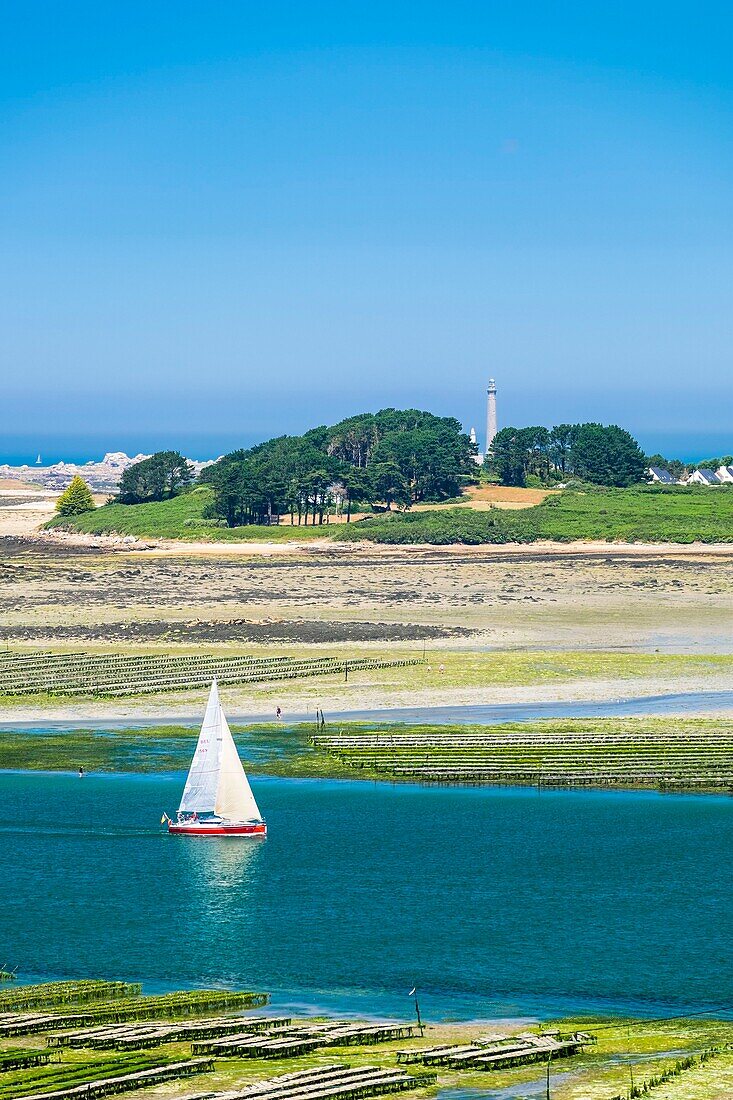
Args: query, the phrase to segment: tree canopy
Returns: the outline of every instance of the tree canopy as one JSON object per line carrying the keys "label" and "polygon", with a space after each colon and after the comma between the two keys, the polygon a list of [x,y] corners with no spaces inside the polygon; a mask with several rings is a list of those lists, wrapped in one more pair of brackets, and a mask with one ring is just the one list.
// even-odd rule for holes
{"label": "tree canopy", "polygon": [[282,436],[246,450],[233,451],[205,470],[200,480],[213,486],[214,499],[208,513],[231,526],[252,523],[267,523],[286,511],[299,522],[321,523],[332,504],[345,509],[349,519],[353,502],[404,507],[421,500],[441,500],[458,494],[462,479],[475,471],[475,448],[457,420],[417,410],[387,409],[350,418],[333,426],[318,426],[300,436]]}
{"label": "tree canopy", "polygon": [[543,427],[503,428],[495,437],[487,462],[504,484],[522,486],[530,475],[545,480],[554,477],[561,479],[573,476],[601,485],[624,487],[641,481],[646,471],[647,461],[641,449],[630,433],[615,425],[606,426],[596,423],[558,425],[549,430]]}
{"label": "tree canopy", "polygon": [[92,510],[96,508],[89,486],[80,476],[75,475],[66,490],[61,494],[56,503],[55,509],[59,516],[75,516]]}
{"label": "tree canopy", "polygon": [[134,504],[149,501],[159,501],[176,495],[193,482],[193,469],[186,459],[177,451],[161,451],[128,467],[123,473],[117,499],[119,503]]}
{"label": "tree canopy", "polygon": [[571,456],[573,473],[578,477],[600,485],[626,487],[642,480],[645,474],[647,465],[644,453],[629,432],[615,425],[606,426],[596,423],[579,424],[573,436]]}

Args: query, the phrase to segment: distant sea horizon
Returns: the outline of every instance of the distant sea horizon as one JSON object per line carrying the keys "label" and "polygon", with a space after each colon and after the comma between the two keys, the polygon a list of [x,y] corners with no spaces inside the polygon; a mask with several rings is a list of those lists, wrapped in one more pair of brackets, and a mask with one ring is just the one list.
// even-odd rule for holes
{"label": "distant sea horizon", "polygon": [[[0,464],[13,466],[36,465],[39,454],[43,466],[64,462],[80,464],[101,460],[105,453],[124,452],[130,456],[168,449],[178,449],[190,459],[201,461],[213,459],[238,448],[250,447],[267,439],[271,435],[251,432],[199,433],[182,432],[175,435],[169,431],[158,434],[149,431],[111,432],[102,434],[81,435],[40,432],[36,435],[0,435]],[[666,458],[691,463],[733,453],[733,432],[697,432],[685,433],[651,430],[633,433],[647,454],[663,454]],[[479,448],[484,444],[479,438]]]}

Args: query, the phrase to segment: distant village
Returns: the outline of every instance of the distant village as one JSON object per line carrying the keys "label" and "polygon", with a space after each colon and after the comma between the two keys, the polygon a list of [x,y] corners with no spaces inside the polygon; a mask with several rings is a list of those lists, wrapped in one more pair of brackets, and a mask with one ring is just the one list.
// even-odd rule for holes
{"label": "distant village", "polygon": [[717,470],[702,467],[695,469],[691,472],[687,473],[676,479],[669,470],[658,466],[650,466],[648,472],[648,478],[651,483],[657,483],[665,485],[696,485],[713,486],[733,483],[733,466],[720,465]]}
{"label": "distant village", "polygon": [[[18,466],[0,465],[0,479],[7,479],[40,486],[46,489],[62,491],[68,487],[74,476],[81,476],[93,492],[116,492],[125,469],[151,456],[144,454],[139,454],[132,457],[123,452],[108,452],[101,461],[92,461],[82,464],[62,462],[44,466],[40,460],[34,465],[24,465]],[[196,475],[206,466],[212,463],[189,460]]]}

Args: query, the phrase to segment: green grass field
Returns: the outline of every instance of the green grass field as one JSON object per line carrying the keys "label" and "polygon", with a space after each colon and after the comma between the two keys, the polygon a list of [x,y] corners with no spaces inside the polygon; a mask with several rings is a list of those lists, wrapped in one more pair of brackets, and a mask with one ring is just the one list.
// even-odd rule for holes
{"label": "green grass field", "polygon": [[45,525],[48,529],[59,528],[93,534],[109,534],[130,535],[142,538],[161,538],[191,541],[216,541],[223,542],[299,540],[327,536],[327,526],[297,526],[283,525],[228,528],[220,527],[203,517],[203,511],[212,496],[209,488],[201,487],[166,501],[133,505],[109,504],[75,517],[55,517]]}
{"label": "green grass field", "polygon": [[660,488],[643,486],[629,489],[597,489],[566,491],[526,510],[475,512],[468,509],[407,513],[371,517],[338,531],[334,537],[347,540],[366,539],[386,543],[479,544],[516,542],[594,540],[631,542],[708,543],[733,541],[733,488],[680,487]]}
{"label": "green grass field", "polygon": [[164,502],[128,506],[112,504],[74,518],[53,518],[48,525],[86,533],[132,535],[137,537],[226,542],[298,540],[316,538],[357,541],[366,540],[384,543],[475,544],[529,543],[540,540],[560,541],[589,540],[636,542],[702,543],[733,542],[733,487],[642,487],[627,489],[597,489],[567,491],[547,499],[540,505],[520,511],[493,510],[481,512],[466,508],[387,514],[370,517],[347,525],[246,527],[220,528],[202,517],[211,491],[204,487]]}

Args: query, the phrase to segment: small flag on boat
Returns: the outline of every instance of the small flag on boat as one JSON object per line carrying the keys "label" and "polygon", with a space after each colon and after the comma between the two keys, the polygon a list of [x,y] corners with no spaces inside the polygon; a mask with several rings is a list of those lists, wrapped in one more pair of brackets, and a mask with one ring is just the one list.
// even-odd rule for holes
{"label": "small flag on boat", "polygon": [[161,824],[165,824],[169,819],[167,814],[165,813],[164,812],[161,818]]}

